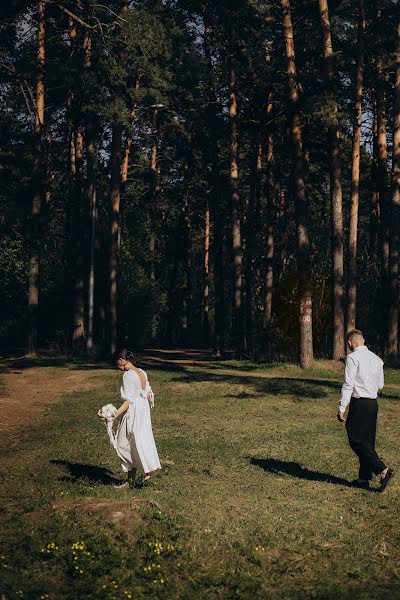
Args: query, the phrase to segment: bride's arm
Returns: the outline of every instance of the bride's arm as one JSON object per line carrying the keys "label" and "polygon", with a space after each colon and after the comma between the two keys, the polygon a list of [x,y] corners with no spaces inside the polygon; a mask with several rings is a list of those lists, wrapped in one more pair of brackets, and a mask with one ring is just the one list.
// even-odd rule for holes
{"label": "bride's arm", "polygon": [[122,414],[127,411],[129,406],[129,402],[128,401],[124,401],[119,408],[115,414],[113,418],[116,419]]}

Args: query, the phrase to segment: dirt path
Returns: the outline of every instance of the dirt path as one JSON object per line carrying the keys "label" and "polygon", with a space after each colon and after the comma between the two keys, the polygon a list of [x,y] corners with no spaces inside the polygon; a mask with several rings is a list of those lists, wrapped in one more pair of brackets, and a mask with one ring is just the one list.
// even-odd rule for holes
{"label": "dirt path", "polygon": [[39,419],[49,405],[57,401],[66,393],[76,392],[91,389],[101,384],[101,378],[97,383],[95,378],[110,372],[105,369],[97,369],[88,378],[88,369],[76,370],[65,367],[53,366],[36,366],[20,368],[17,361],[8,360],[2,364],[2,379],[3,387],[0,394],[0,432],[8,432]]}

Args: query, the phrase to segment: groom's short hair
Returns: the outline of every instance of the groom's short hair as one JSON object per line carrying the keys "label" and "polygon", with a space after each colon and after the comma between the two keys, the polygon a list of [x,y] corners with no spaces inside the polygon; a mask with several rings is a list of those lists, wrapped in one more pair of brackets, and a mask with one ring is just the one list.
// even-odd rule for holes
{"label": "groom's short hair", "polygon": [[364,339],[364,336],[361,330],[355,329],[353,329],[347,333],[347,341],[352,341],[354,338],[359,339]]}

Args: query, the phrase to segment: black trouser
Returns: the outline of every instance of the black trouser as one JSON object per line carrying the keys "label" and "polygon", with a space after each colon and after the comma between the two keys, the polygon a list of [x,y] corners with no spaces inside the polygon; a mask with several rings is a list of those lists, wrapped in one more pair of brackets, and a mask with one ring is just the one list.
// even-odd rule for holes
{"label": "black trouser", "polygon": [[350,403],[348,416],[346,422],[346,428],[350,445],[352,449],[358,457],[360,465],[359,470],[359,479],[368,480],[372,479],[372,474],[378,474],[383,471],[386,467],[375,451],[376,425],[378,410],[377,400],[368,398],[356,398],[352,397]]}

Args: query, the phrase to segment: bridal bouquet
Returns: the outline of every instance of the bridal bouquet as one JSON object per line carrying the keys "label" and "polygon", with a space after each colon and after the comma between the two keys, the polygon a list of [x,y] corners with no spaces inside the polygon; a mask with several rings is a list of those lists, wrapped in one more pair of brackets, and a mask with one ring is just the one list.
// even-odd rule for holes
{"label": "bridal bouquet", "polygon": [[104,405],[98,412],[97,415],[102,419],[108,421],[112,421],[113,418],[117,411],[116,407],[115,406],[111,404],[106,404],[108,405]]}
{"label": "bridal bouquet", "polygon": [[116,441],[114,433],[112,428],[113,420],[114,415],[118,412],[115,406],[111,404],[107,404],[102,407],[97,413],[98,417],[100,417],[103,421],[106,426],[107,431],[110,441],[112,447],[116,448]]}

